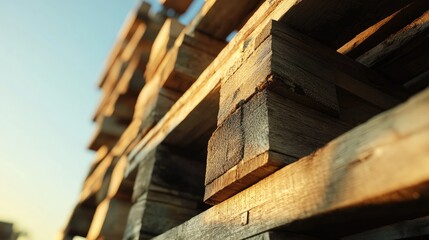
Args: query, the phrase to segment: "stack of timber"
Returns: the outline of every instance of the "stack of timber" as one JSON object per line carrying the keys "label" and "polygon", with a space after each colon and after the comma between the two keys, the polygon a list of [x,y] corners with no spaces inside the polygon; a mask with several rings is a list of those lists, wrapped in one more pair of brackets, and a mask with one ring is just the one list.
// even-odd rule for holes
{"label": "stack of timber", "polygon": [[429,234],[429,135],[429,2],[425,0],[384,0],[378,1],[254,0],[244,1],[206,0],[191,22],[185,25],[179,17],[190,9],[192,0],[159,0],[164,8],[158,13],[150,12],[150,6],[144,2],[129,18],[108,60],[100,84],[103,96],[94,116],[97,128],[89,147],[97,153],[84,183],[80,197],[62,234],[64,240],[79,236],[89,239],[251,239],[257,240],[302,239],[426,239]]}

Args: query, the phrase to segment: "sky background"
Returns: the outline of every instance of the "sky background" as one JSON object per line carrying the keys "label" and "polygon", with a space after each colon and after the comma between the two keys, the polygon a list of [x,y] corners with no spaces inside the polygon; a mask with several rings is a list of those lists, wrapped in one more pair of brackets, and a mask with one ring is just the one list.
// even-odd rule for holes
{"label": "sky background", "polygon": [[90,119],[101,96],[96,86],[106,59],[117,37],[119,31],[127,15],[140,1],[134,0],[77,0],[69,1],[47,0],[0,0],[0,221],[9,221],[15,223],[18,228],[29,233],[29,239],[38,240],[53,239],[66,223],[70,212],[77,201],[81,186],[94,154],[85,149],[95,128]]}

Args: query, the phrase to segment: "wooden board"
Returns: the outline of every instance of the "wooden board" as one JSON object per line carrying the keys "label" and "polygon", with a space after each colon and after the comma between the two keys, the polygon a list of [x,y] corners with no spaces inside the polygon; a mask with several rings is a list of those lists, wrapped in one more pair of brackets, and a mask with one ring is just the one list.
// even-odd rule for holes
{"label": "wooden board", "polygon": [[[196,209],[191,209],[181,206],[173,205],[168,202],[162,202],[148,198],[146,193],[136,201],[130,211],[126,229],[124,235],[124,239],[149,239],[166,231],[180,224],[201,212]],[[170,198],[174,198],[174,196],[170,196]]]}
{"label": "wooden board", "polygon": [[[321,147],[328,142],[352,127],[330,116],[308,108],[273,92],[273,89],[269,88],[256,93],[249,101],[245,103],[226,119],[213,134],[209,142],[205,183],[206,187],[204,201],[211,204],[216,204],[230,197],[235,193],[253,184],[281,167],[309,154]],[[270,156],[261,167],[260,160],[261,155]],[[235,167],[237,175],[233,176],[226,173]]]}
{"label": "wooden board", "polygon": [[91,207],[86,207],[80,204],[77,204],[75,208],[73,210],[66,227],[63,232],[64,235],[71,236],[77,236],[86,237],[88,233],[92,221],[95,213],[95,208]]}
{"label": "wooden board", "polygon": [[244,239],[274,228],[280,228],[291,231],[308,231],[323,236],[340,237],[394,221],[425,215],[429,212],[427,201],[429,197],[429,164],[428,160],[429,138],[429,89],[405,103],[376,117],[336,139],[317,152],[285,167],[238,194],[195,217],[183,224],[155,238],[156,239]]}
{"label": "wooden board", "polygon": [[375,88],[375,83],[379,83],[382,78],[373,71],[334,51],[325,47],[282,24],[274,21],[267,25],[265,31],[252,42],[247,43],[248,53],[240,53],[244,61],[233,64],[223,78],[220,95],[220,109],[218,117],[218,124],[222,123],[229,113],[235,110],[241,101],[245,101],[254,93],[256,88],[260,88],[272,81],[281,85],[288,90],[281,93],[312,107],[316,107],[327,112],[338,113],[338,106],[335,85],[348,91],[383,109],[387,109],[399,103],[396,99]]}
{"label": "wooden board", "polygon": [[196,161],[192,159],[188,159],[169,149],[163,146],[160,146],[145,158],[141,163],[137,172],[136,182],[134,186],[133,197],[134,201],[148,191],[153,190],[164,192],[190,199],[202,202],[204,171],[205,167],[203,162]]}
{"label": "wooden board", "polygon": [[327,46],[333,49],[338,49],[364,30],[382,20],[406,6],[416,0],[389,0],[373,1],[369,0],[355,1],[348,1],[336,0],[328,2],[324,2],[316,0],[305,0],[297,3],[282,17],[281,21]]}
{"label": "wooden board", "polygon": [[145,77],[148,81],[151,81],[154,75],[162,60],[165,56],[168,51],[173,47],[176,40],[179,36],[183,30],[185,26],[180,23],[177,19],[167,19],[164,23],[159,32],[156,38],[152,47],[150,56],[146,66]]}
{"label": "wooden board", "polygon": [[192,2],[192,0],[160,0],[161,3],[164,7],[174,9],[175,12],[179,14],[181,14],[185,12],[188,8]]}
{"label": "wooden board", "polygon": [[160,145],[155,151],[148,155],[146,159],[142,161],[138,169],[132,198],[134,203],[128,218],[127,229],[125,234],[125,238],[130,239],[142,238],[142,236],[155,236],[183,222],[196,215],[202,211],[202,205],[204,164],[202,163],[187,159]]}
{"label": "wooden board", "polygon": [[195,28],[195,30],[217,39],[221,40],[225,40],[227,36],[235,30],[238,30],[241,26],[249,17],[249,16],[261,2],[260,0],[253,0],[244,2],[240,1],[214,0],[206,1],[206,2],[202,9],[195,18],[192,24]]}
{"label": "wooden board", "polygon": [[131,202],[114,199],[106,199],[98,206],[96,211],[87,236],[85,237],[88,239],[122,239],[124,232],[126,224],[126,220],[131,206]]}

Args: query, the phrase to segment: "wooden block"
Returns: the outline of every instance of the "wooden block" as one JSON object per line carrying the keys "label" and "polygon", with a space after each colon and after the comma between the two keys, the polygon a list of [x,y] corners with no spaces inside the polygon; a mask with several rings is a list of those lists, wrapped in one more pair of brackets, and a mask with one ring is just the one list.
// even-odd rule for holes
{"label": "wooden block", "polygon": [[[209,142],[205,183],[206,184],[205,201],[212,204],[217,203],[268,175],[280,167],[295,161],[300,158],[309,154],[352,127],[328,115],[309,108],[279,95],[269,88],[257,93],[226,119],[223,123],[214,133]],[[231,177],[227,172],[236,166],[244,172]],[[261,156],[268,153],[270,158],[261,165]],[[224,186],[219,185],[219,181],[224,182]]]}
{"label": "wooden block", "polygon": [[206,1],[206,2],[202,9],[196,17],[191,25],[195,26],[196,31],[201,32],[207,35],[220,40],[225,40],[227,36],[235,30],[237,30],[244,24],[261,1],[259,0],[253,0],[244,2],[240,1],[214,0]]}
{"label": "wooden block", "polygon": [[245,101],[254,94],[257,88],[262,88],[271,82],[281,86],[282,94],[309,106],[335,115],[339,112],[335,86],[342,88],[382,109],[387,109],[399,103],[399,101],[372,86],[373,82],[380,78],[375,72],[328,48],[273,20],[255,40],[249,40],[249,44],[243,51],[251,52],[242,56],[248,58],[243,62],[236,62],[240,65],[232,65],[223,78],[220,94],[220,109],[218,117],[218,125],[222,123],[229,114],[236,109],[240,102]]}
{"label": "wooden block", "polygon": [[124,232],[126,224],[126,220],[131,206],[131,202],[114,199],[106,199],[98,206],[96,211],[87,236],[85,237],[88,239],[122,239]]}
{"label": "wooden block", "polygon": [[162,85],[167,88],[182,92],[185,92],[194,82],[213,60],[215,56],[213,56],[203,51],[188,44],[184,41],[178,48],[173,50],[169,65],[171,66],[160,68],[163,69],[171,69],[170,71],[166,71],[166,73],[170,72],[170,74],[165,74],[162,80]]}
{"label": "wooden block", "polygon": [[153,44],[150,55],[147,65],[145,73],[145,78],[149,81],[151,81],[158,67],[168,51],[173,47],[176,40],[183,30],[185,26],[179,23],[178,19],[172,19],[170,18],[165,21],[156,38]]}
{"label": "wooden block", "polygon": [[183,222],[196,215],[202,211],[202,204],[204,164],[205,163],[187,159],[183,157],[163,146],[159,146],[157,149],[146,156],[139,166],[133,192],[133,200],[134,204],[129,215],[125,237],[127,239],[135,239],[139,238],[147,239],[142,236],[153,237]]}
{"label": "wooden block", "polygon": [[131,208],[124,236],[124,239],[149,239],[166,231],[180,224],[201,212],[196,209],[190,209],[182,206],[174,205],[169,202],[152,200],[147,195],[151,193],[146,193],[138,199]]}
{"label": "wooden block", "polygon": [[188,159],[163,146],[159,146],[156,150],[147,155],[145,159],[141,163],[138,170],[133,193],[133,201],[142,196],[146,191],[155,190],[159,192],[164,192],[190,199],[194,199],[194,201],[201,201],[203,193],[204,162]]}
{"label": "wooden block", "polygon": [[165,6],[163,7],[174,9],[175,12],[179,14],[181,14],[185,12],[188,8],[192,2],[192,0],[160,0],[160,3]]}
{"label": "wooden block", "polygon": [[[342,237],[384,224],[425,216],[429,213],[428,201],[429,197],[429,165],[428,160],[429,138],[429,89],[399,106],[378,116],[335,139],[314,154],[305,157],[294,163],[282,168],[254,185],[182,224],[155,238],[160,239],[245,239],[273,229],[297,232],[310,232],[327,239],[338,239]],[[241,224],[243,212],[249,215],[246,225]]]}

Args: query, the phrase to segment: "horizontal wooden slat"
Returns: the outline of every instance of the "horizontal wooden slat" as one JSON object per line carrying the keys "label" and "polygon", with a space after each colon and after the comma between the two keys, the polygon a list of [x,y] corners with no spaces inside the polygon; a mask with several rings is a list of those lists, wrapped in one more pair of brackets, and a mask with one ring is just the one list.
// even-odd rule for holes
{"label": "horizontal wooden slat", "polygon": [[274,228],[280,227],[295,231],[310,231],[323,235],[344,235],[373,226],[372,219],[377,219],[377,225],[409,217],[417,217],[429,212],[429,208],[426,203],[429,198],[429,89],[405,103],[376,117],[334,140],[315,153],[287,166],[240,193],[206,211],[183,224],[154,239],[244,239]]}

